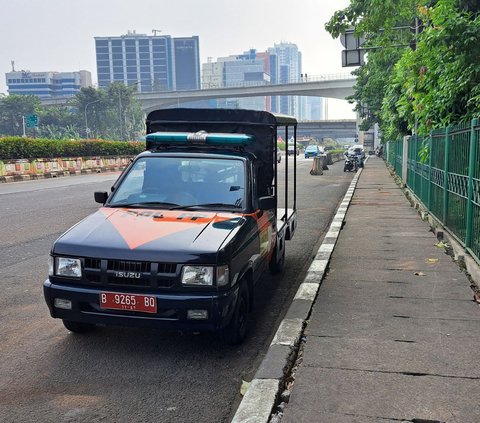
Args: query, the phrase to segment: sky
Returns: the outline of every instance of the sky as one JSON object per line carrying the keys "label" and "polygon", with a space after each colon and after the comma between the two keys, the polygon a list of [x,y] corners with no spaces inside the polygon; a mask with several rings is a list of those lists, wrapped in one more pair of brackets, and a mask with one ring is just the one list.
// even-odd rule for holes
{"label": "sky", "polygon": [[[54,71],[62,72],[87,70],[92,73],[93,82],[97,83],[94,36],[120,36],[131,30],[152,36],[152,30],[162,30],[161,34],[175,37],[200,36],[200,62],[204,64],[209,56],[215,58],[241,53],[254,47],[259,53],[279,42],[294,42],[301,52],[303,72],[312,75],[350,73],[352,68],[341,68],[341,51],[343,47],[338,39],[334,40],[324,29],[324,25],[336,10],[343,8],[349,4],[349,0],[247,0],[137,0],[133,1],[117,0],[24,0],[20,1],[0,0],[2,19],[0,27],[0,93],[6,93],[5,73],[12,70],[11,61],[15,60],[15,70],[29,70],[33,72]],[[330,99],[328,103],[328,119],[354,119],[353,106],[345,101]]]}

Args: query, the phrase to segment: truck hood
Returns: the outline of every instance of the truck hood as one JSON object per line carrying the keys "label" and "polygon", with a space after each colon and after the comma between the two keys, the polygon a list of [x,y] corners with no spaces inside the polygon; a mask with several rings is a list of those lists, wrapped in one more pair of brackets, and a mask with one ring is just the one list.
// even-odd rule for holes
{"label": "truck hood", "polygon": [[177,262],[190,262],[194,261],[206,263],[214,262],[218,251],[230,233],[243,223],[244,218],[237,214],[199,211],[130,209],[126,208],[108,208],[104,207],[80,222],[62,235],[54,244],[53,253],[74,256],[146,261]]}

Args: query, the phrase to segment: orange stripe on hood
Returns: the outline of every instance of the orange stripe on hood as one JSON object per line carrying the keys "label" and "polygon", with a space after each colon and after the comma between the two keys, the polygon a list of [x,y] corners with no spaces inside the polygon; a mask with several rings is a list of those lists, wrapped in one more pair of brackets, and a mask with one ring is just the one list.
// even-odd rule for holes
{"label": "orange stripe on hood", "polygon": [[123,209],[101,208],[100,211],[105,217],[114,227],[126,242],[130,249],[134,249],[142,245],[162,237],[189,230],[200,225],[206,226],[210,223],[216,223],[232,219],[238,217],[238,215],[228,214],[218,214],[214,212],[189,212],[180,210],[170,211],[161,210],[131,209]]}

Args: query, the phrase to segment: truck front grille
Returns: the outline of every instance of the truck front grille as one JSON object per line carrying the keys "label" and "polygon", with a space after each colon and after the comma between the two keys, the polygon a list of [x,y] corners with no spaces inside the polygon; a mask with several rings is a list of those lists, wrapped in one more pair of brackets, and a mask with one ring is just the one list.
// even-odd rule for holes
{"label": "truck front grille", "polygon": [[177,265],[174,263],[162,263],[116,260],[105,260],[94,258],[84,258],[85,282],[96,285],[119,286],[143,288],[169,288],[174,285],[177,277]]}

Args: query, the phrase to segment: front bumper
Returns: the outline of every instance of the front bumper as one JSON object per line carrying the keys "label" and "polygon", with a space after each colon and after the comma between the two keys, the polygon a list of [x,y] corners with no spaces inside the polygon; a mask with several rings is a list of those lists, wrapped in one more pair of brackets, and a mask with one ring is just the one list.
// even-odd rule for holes
{"label": "front bumper", "polygon": [[[158,328],[169,330],[216,331],[226,326],[231,320],[238,293],[238,285],[227,291],[222,292],[205,294],[196,292],[184,294],[162,293],[151,291],[142,292],[142,295],[155,296],[157,301],[157,314],[120,310],[111,310],[101,309],[99,305],[99,298],[100,292],[117,292],[129,295],[128,289],[101,289],[89,287],[83,287],[53,283],[48,278],[44,283],[44,296],[52,317],[78,322],[109,325]],[[187,311],[191,309],[200,309],[208,311],[208,318],[204,320],[193,320],[187,319]],[[53,307],[55,297],[72,301],[72,310],[67,310]]]}

